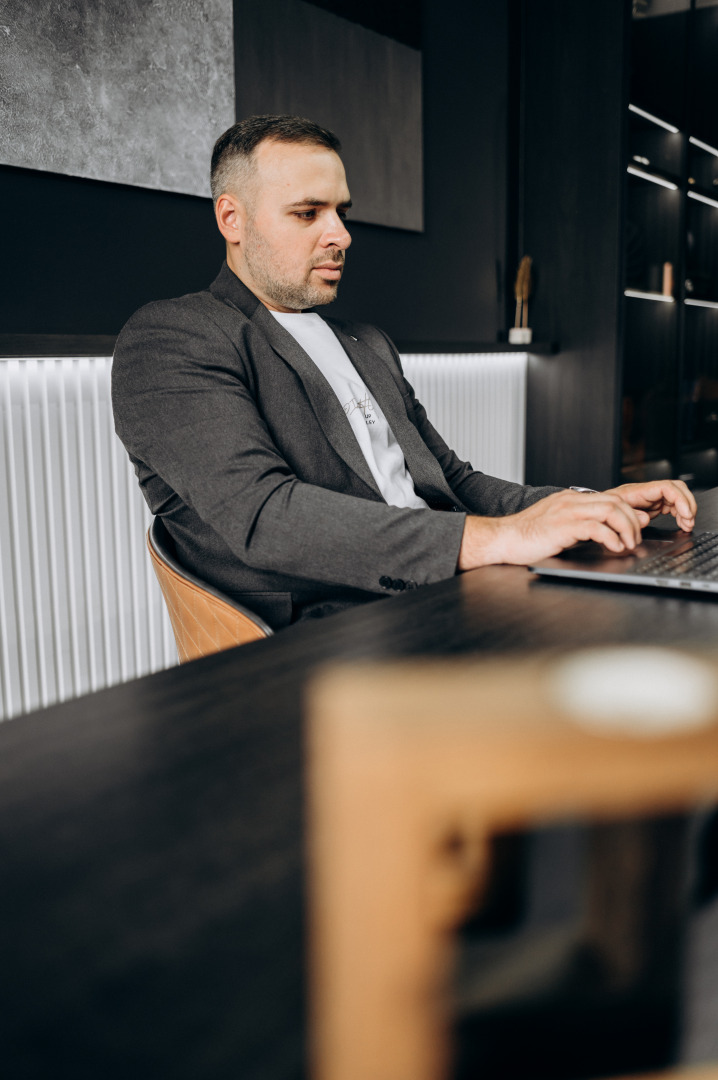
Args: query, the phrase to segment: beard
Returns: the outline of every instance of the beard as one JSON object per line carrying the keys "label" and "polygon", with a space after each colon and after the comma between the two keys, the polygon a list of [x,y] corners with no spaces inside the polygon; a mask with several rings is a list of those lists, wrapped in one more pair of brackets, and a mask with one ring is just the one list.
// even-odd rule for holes
{"label": "beard", "polygon": [[[244,249],[244,259],[253,280],[269,300],[276,305],[293,310],[301,310],[330,303],[336,298],[339,281],[311,282],[311,265],[307,270],[304,280],[299,281],[287,275],[283,276],[281,259],[265,238],[250,221],[246,225]],[[317,265],[327,262],[344,264],[344,252],[338,248],[330,248],[312,264]]]}

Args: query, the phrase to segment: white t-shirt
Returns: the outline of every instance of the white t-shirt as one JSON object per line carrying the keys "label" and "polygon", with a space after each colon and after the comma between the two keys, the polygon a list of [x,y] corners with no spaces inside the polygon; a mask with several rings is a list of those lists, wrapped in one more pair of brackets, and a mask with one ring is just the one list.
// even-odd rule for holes
{"label": "white t-shirt", "polygon": [[288,330],[314,362],[332,387],[348,418],[363,454],[380,491],[387,503],[396,507],[428,508],[428,504],[417,495],[401,449],[378,404],[374,401],[348,356],[328,324],[317,313],[283,313],[271,311],[273,316]]}

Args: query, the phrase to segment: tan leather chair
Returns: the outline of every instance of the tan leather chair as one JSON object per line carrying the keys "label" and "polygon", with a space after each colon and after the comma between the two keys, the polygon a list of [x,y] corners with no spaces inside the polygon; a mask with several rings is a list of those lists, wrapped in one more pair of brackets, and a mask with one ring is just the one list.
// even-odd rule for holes
{"label": "tan leather chair", "polygon": [[[555,696],[556,656],[543,659],[418,662],[356,665],[326,671],[308,693],[311,1016],[314,1080],[445,1080],[451,1073],[450,981],[460,924],[473,909],[486,882],[492,834],[538,823],[575,819],[606,821],[714,804],[718,796],[718,663],[694,659],[709,683],[704,724],[663,734],[594,729]],[[662,1073],[666,1077],[718,1080],[717,1065]]]}
{"label": "tan leather chair", "polygon": [[262,619],[193,575],[178,563],[172,553],[170,539],[160,518],[155,518],[147,533],[147,544],[152,564],[164,596],[176,641],[179,658],[182,663],[248,642],[272,636],[274,632]]}

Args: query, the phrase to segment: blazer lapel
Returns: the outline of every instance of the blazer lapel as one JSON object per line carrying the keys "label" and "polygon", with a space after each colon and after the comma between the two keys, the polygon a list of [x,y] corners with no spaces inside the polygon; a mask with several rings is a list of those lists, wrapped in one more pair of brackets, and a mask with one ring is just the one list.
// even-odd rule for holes
{"label": "blazer lapel", "polygon": [[423,495],[454,503],[459,502],[447,483],[440,465],[423,440],[408,416],[401,392],[384,359],[365,343],[347,334],[336,326],[331,326],[362,378],[380,406],[404,454],[408,470],[416,487]]}
{"label": "blazer lapel", "polygon": [[[350,424],[333,390],[318,368],[293,337],[230,269],[225,262],[217,278],[209,288],[212,293],[239,310],[260,330],[276,353],[296,372],[303,385],[328,441],[354,473],[381,499],[381,494],[357,441]],[[457,499],[449,487],[439,464],[423,441],[408,417],[401,392],[384,359],[367,345],[346,333],[330,320],[330,325],[363,380],[379,404],[404,454],[408,469],[416,488],[429,498],[457,503]]]}
{"label": "blazer lapel", "polygon": [[320,370],[289,332],[278,322],[261,303],[252,317],[252,323],[260,329],[274,350],[297,374],[302,382],[313,409],[328,441],[351,469],[382,499],[381,493],[371,472],[347,417],[334,391]]}
{"label": "blazer lapel", "polygon": [[225,261],[218,276],[210,287],[210,291],[220,299],[241,311],[268,341],[273,350],[295,371],[302,383],[319,422],[329,443],[362,481],[381,499],[381,494],[352,430],[350,423],[330,385],[318,368],[293,337],[234,273]]}

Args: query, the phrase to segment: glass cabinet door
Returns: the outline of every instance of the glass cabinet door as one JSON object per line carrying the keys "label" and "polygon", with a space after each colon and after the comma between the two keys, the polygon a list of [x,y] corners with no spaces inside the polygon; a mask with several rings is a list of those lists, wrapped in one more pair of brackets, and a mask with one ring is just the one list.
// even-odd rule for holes
{"label": "glass cabinet door", "polygon": [[680,448],[679,469],[694,487],[703,488],[718,485],[718,6],[714,3],[697,5],[692,13],[691,54],[688,83],[689,103],[687,150],[685,257],[684,344],[681,389]]}
{"label": "glass cabinet door", "polygon": [[718,0],[633,0],[625,245],[625,281],[623,387],[622,474],[627,481],[680,474],[694,489],[718,485]]}
{"label": "glass cabinet door", "polygon": [[622,470],[624,480],[639,480],[675,475],[678,417],[681,274],[683,239],[683,177],[685,166],[685,141],[682,132],[686,109],[685,57],[690,3],[686,0],[679,11],[673,3],[667,12],[657,15],[653,4],[634,3],[631,31],[631,60],[625,249],[624,365],[622,419]]}

